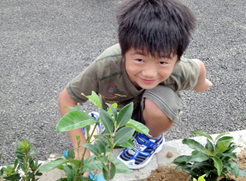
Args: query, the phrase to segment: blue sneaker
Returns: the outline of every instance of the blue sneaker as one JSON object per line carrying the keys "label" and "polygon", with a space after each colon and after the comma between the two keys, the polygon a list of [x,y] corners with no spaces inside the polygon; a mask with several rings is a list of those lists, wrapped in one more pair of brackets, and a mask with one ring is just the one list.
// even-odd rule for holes
{"label": "blue sneaker", "polygon": [[117,158],[127,165],[130,169],[139,169],[145,167],[150,161],[155,153],[157,153],[161,151],[165,144],[165,139],[163,135],[159,136],[161,137],[157,139],[152,139],[141,133],[137,133],[134,138],[133,143],[134,143],[134,147],[131,150],[127,149],[123,150],[119,155]]}
{"label": "blue sneaker", "polygon": [[[97,123],[97,128],[98,134],[100,134],[104,133],[105,129],[105,128],[101,122],[98,124]],[[89,115],[93,117],[95,121],[97,121],[99,117],[99,113],[97,112],[90,112]],[[84,127],[82,127],[82,128],[84,135],[86,131]]]}

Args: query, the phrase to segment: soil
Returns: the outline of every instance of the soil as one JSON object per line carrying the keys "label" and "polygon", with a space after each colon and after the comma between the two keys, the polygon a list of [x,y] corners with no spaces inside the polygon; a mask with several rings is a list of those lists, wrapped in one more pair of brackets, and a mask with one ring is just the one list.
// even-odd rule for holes
{"label": "soil", "polygon": [[[157,170],[152,171],[150,176],[146,179],[142,180],[143,181],[189,181],[189,174],[186,173],[179,169],[174,172],[175,166],[167,167],[161,166],[156,169]],[[243,169],[246,170],[246,148],[240,152],[241,153],[237,155],[239,161],[238,166]],[[246,181],[246,177],[238,177],[236,180],[237,181]],[[236,178],[232,175],[228,175],[228,177],[235,180],[235,179]]]}

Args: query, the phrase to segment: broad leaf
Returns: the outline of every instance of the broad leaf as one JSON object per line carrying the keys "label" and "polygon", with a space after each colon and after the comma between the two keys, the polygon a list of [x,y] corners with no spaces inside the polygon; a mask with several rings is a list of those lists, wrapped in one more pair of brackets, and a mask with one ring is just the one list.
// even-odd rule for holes
{"label": "broad leaf", "polygon": [[230,144],[233,139],[233,137],[226,136],[221,138],[217,141],[216,146],[214,153],[220,152],[222,153],[227,150]]}
{"label": "broad leaf", "polygon": [[61,119],[56,126],[56,131],[60,132],[67,131],[75,129],[84,127],[88,125],[93,125],[95,123],[94,118],[93,118],[86,113],[82,111],[78,110],[74,111],[72,111],[64,115]]}
{"label": "broad leaf", "polygon": [[207,140],[207,144],[206,142],[205,148],[211,152],[214,152],[214,146],[212,142],[208,139]]}
{"label": "broad leaf", "polygon": [[239,173],[239,169],[237,163],[236,163],[232,161],[227,161],[229,162],[224,163],[224,165],[226,168],[229,174],[230,173],[234,175],[235,175],[236,179],[238,177]]}
{"label": "broad leaf", "polygon": [[73,179],[75,175],[71,166],[69,165],[64,164],[62,165],[63,167],[64,172],[65,170],[66,175],[68,178],[68,180],[72,180]]}
{"label": "broad leaf", "polygon": [[76,181],[93,181],[93,180],[87,177],[86,177],[81,176],[77,177]]}
{"label": "broad leaf", "polygon": [[69,149],[68,153],[67,154],[66,159],[70,160],[71,158],[71,160],[75,158],[75,154],[73,149]]}
{"label": "broad leaf", "polygon": [[124,127],[122,128],[116,132],[115,138],[114,139],[114,143],[117,144],[121,144],[129,140],[132,136],[135,130],[134,128],[130,127]]}
{"label": "broad leaf", "polygon": [[205,147],[198,142],[192,139],[183,139],[182,143],[185,144],[191,148],[195,150],[200,151],[206,154],[209,154],[203,150],[205,150]]}
{"label": "broad leaf", "polygon": [[244,177],[246,177],[246,171],[240,168],[239,169],[239,176]]}
{"label": "broad leaf", "polygon": [[[76,105],[78,106],[72,107],[68,107],[70,110],[71,111],[73,111],[80,110],[80,106]],[[63,109],[68,108],[66,107],[68,106],[64,106]]]}
{"label": "broad leaf", "polygon": [[[116,121],[117,119],[117,111],[115,107],[113,105],[106,103],[108,106],[110,110],[108,110],[108,112],[112,112],[112,113],[114,117]],[[117,104],[116,105],[117,107]]]}
{"label": "broad leaf", "polygon": [[195,153],[191,155],[189,159],[188,158],[187,162],[202,162],[209,159],[211,157],[200,152],[195,152]]}
{"label": "broad leaf", "polygon": [[88,159],[86,159],[83,163],[83,168],[81,170],[82,173],[89,172],[95,170],[102,170],[103,165],[100,161],[93,159],[88,161]]}
{"label": "broad leaf", "polygon": [[101,109],[99,111],[101,121],[103,124],[107,132],[107,133],[112,134],[114,127],[113,119],[112,118],[110,114],[109,114],[105,111]]}
{"label": "broad leaf", "polygon": [[95,105],[100,109],[102,108],[100,99],[98,95],[93,91],[92,90],[92,94],[88,96],[87,96],[82,93],[81,94],[87,98]]}
{"label": "broad leaf", "polygon": [[[222,156],[225,157],[229,157],[231,159],[232,159],[238,163],[238,159],[235,153],[223,153]],[[230,159],[228,159],[228,160],[229,160]]]}
{"label": "broad leaf", "polygon": [[128,141],[121,144],[116,144],[116,146],[120,146],[125,148],[132,149],[134,147],[134,143],[132,141],[133,137],[131,137]]}
{"label": "broad leaf", "polygon": [[197,134],[205,137],[212,141],[213,141],[212,137],[206,133],[198,130],[194,131],[192,131],[191,134]]}
{"label": "broad leaf", "polygon": [[68,160],[61,158],[59,158],[55,160],[45,164],[40,167],[40,171],[42,172],[46,172],[54,169],[55,168],[56,168],[62,165],[63,164],[67,163],[71,163],[77,166],[79,165],[79,161],[77,160]]}
{"label": "broad leaf", "polygon": [[146,135],[150,135],[147,133],[149,133],[149,129],[143,124],[134,120],[130,119],[125,125],[125,126],[132,127],[138,132],[142,133]]}
{"label": "broad leaf", "polygon": [[[111,177],[108,179],[112,179],[115,175],[116,171],[116,168],[113,162],[112,161],[110,166],[111,166],[109,173],[110,172],[109,176]],[[107,171],[104,167],[103,169],[103,173],[104,179],[106,179],[107,181],[108,175],[108,169]]]}
{"label": "broad leaf", "polygon": [[114,158],[112,155],[111,160],[114,164],[116,168],[116,173],[131,173],[132,171],[132,170],[128,168],[125,164],[115,157]]}
{"label": "broad leaf", "polygon": [[222,166],[223,166],[221,161],[218,157],[214,156],[216,157],[212,157],[213,161],[214,161],[214,165],[217,170],[218,177],[219,176],[220,176],[222,172]]}
{"label": "broad leaf", "polygon": [[216,142],[220,137],[221,137],[227,134],[230,134],[228,133],[222,133],[218,135],[215,139]]}
{"label": "broad leaf", "polygon": [[191,156],[187,156],[184,155],[180,156],[175,159],[174,159],[173,163],[178,165],[178,164],[182,163],[186,163],[190,157]]}
{"label": "broad leaf", "polygon": [[94,145],[97,149],[99,152],[99,154],[103,153],[105,156],[106,150],[105,145],[101,142],[103,141],[97,140],[94,142]]}
{"label": "broad leaf", "polygon": [[89,143],[85,144],[83,146],[90,150],[94,155],[99,156],[100,156],[99,149],[98,151],[97,147]]}
{"label": "broad leaf", "polygon": [[133,103],[131,103],[127,105],[122,108],[119,113],[116,120],[117,124],[117,128],[119,128],[125,125],[131,118],[133,110]]}

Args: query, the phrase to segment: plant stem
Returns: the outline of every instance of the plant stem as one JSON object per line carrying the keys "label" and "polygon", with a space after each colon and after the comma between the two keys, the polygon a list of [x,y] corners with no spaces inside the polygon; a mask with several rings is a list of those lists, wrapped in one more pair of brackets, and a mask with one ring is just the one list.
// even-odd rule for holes
{"label": "plant stem", "polygon": [[[111,163],[112,151],[113,153],[114,146],[110,148],[109,158],[108,163],[108,172],[107,181],[109,181],[110,177]],[[115,135],[117,130],[116,126],[114,129],[114,131],[113,135]],[[114,142],[114,137],[112,137],[112,146]]]}
{"label": "plant stem", "polygon": [[[84,151],[82,155],[82,157],[79,163],[79,166],[76,172],[75,176],[74,181],[76,181],[78,176],[80,173],[82,162],[83,164],[85,154],[87,150],[88,149],[84,147]],[[90,136],[89,137],[88,141],[86,141],[86,143],[90,143],[90,141],[95,131],[96,127],[99,122],[99,118],[96,122],[95,127],[94,125],[93,130]],[[79,157],[79,154],[78,155]]]}
{"label": "plant stem", "polygon": [[26,147],[25,152],[25,163],[24,161],[25,169],[25,180],[28,181],[28,151]]}

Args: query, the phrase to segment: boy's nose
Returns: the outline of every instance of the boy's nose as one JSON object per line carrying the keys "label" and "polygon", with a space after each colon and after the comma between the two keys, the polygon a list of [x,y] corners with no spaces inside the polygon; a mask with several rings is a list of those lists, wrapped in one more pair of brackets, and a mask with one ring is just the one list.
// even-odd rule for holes
{"label": "boy's nose", "polygon": [[145,68],[142,72],[142,75],[147,78],[152,78],[156,76],[157,75],[157,71],[154,69],[150,67]]}

